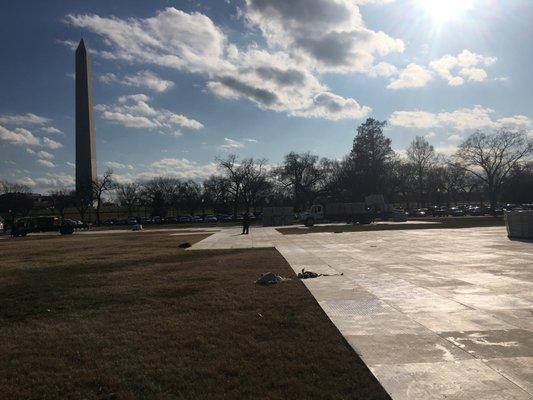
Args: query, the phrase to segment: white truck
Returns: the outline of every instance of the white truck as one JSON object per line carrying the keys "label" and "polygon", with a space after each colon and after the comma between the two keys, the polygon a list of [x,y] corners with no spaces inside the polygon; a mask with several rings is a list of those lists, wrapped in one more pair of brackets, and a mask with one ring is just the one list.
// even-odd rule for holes
{"label": "white truck", "polygon": [[374,222],[374,214],[371,210],[367,208],[365,203],[358,202],[356,203],[329,203],[315,204],[307,211],[300,213],[299,220],[308,227],[312,227],[315,223],[334,222],[340,222],[366,224]]}
{"label": "white truck", "polygon": [[392,205],[386,204],[382,195],[371,195],[365,197],[365,202],[342,203],[338,203],[323,201],[319,201],[315,204],[307,211],[301,213],[299,218],[301,222],[310,227],[316,223],[335,222],[357,223],[362,224],[372,224],[377,217],[383,220],[392,220],[396,222],[404,222],[408,220],[405,212],[400,210],[395,210]]}

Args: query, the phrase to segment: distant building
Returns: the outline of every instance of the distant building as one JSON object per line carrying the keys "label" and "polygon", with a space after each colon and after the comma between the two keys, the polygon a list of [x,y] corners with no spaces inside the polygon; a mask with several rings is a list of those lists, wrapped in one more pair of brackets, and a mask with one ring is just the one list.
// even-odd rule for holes
{"label": "distant building", "polygon": [[96,161],[96,152],[94,126],[92,94],[92,73],[89,54],[82,39],[80,42],[75,54],[75,66],[76,70],[75,87],[75,93],[76,113],[75,117],[76,131],[76,193],[79,198],[88,202],[92,201],[92,183],[97,178]]}

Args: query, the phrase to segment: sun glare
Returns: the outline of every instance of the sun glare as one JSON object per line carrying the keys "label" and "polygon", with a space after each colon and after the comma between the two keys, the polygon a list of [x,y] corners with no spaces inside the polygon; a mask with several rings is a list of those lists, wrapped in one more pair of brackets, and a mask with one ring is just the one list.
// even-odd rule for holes
{"label": "sun glare", "polygon": [[419,0],[420,3],[425,10],[435,22],[440,23],[461,18],[473,5],[473,0]]}

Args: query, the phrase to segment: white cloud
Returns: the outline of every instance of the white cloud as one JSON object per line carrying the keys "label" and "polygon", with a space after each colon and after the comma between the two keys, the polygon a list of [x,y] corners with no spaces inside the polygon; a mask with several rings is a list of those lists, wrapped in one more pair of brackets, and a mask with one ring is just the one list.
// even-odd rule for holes
{"label": "white cloud", "polygon": [[396,90],[406,88],[416,88],[423,87],[432,79],[432,75],[430,71],[423,67],[419,65],[415,64],[409,64],[405,69],[400,72],[398,78],[392,81],[387,87],[390,89]]}
{"label": "white cloud", "polygon": [[55,167],[55,164],[52,162],[48,160],[43,159],[39,159],[35,162],[39,165],[44,167],[51,168]]}
{"label": "white cloud", "polygon": [[127,113],[123,112],[119,112],[104,110],[102,113],[102,118],[109,121],[122,125],[126,127],[137,128],[139,129],[144,128],[153,129],[157,127],[157,125],[149,119],[145,117],[137,116]]}
{"label": "white cloud", "polygon": [[108,84],[114,83],[116,82],[120,82],[120,80],[115,73],[106,73],[99,76],[98,79],[101,83]]}
{"label": "white cloud", "polygon": [[235,151],[239,149],[245,148],[248,144],[253,144],[258,143],[258,140],[251,138],[244,138],[239,140],[235,139],[228,138],[224,138],[224,143],[218,146],[218,150],[223,151]]}
{"label": "white cloud", "polygon": [[338,72],[367,72],[373,68],[375,55],[383,56],[393,52],[403,52],[405,46],[401,40],[392,38],[383,32],[376,32],[365,27],[357,4],[351,0],[246,0],[243,15],[250,24],[258,27],[271,48],[283,48],[294,57],[308,63],[310,67],[323,71]]}
{"label": "white cloud", "polygon": [[514,115],[516,116],[500,118],[496,121],[498,125],[503,126],[501,127],[518,128],[526,128],[532,125],[532,121],[526,116],[522,115]]}
{"label": "white cloud", "polygon": [[70,188],[74,187],[75,183],[75,178],[70,175],[62,173],[47,173],[42,177],[34,179],[35,185],[46,189],[62,187]]}
{"label": "white cloud", "polygon": [[105,166],[112,169],[127,169],[132,170],[134,169],[133,165],[129,164],[125,164],[117,162],[111,161],[109,161],[104,163]]}
{"label": "white cloud", "polygon": [[163,158],[163,159],[153,162],[147,172],[141,173],[136,176],[137,179],[148,179],[159,176],[171,176],[183,179],[201,179],[206,178],[213,174],[217,173],[217,165],[214,163],[202,164],[183,158],[179,159],[175,158]]}
{"label": "white cloud", "polygon": [[47,133],[51,133],[51,134],[55,133],[59,134],[63,134],[63,132],[55,127],[49,126],[50,127],[45,127],[41,128],[41,130]]}
{"label": "white cloud", "polygon": [[[105,18],[94,15],[68,15],[65,20],[74,26],[88,29],[101,36],[111,51],[98,51],[99,56],[141,64],[151,64],[202,74],[208,78],[207,88],[218,97],[249,100],[261,108],[298,116],[323,118],[334,120],[345,118],[359,118],[366,115],[371,108],[358,105],[356,100],[330,93],[329,88],[319,82],[315,75],[316,71],[358,71],[383,76],[392,73],[393,65],[382,63],[374,66],[375,55],[383,56],[393,51],[403,51],[403,43],[381,32],[375,32],[364,27],[358,8],[351,0],[312,0],[287,2],[263,0],[263,6],[257,1],[248,1],[243,14],[249,23],[259,27],[270,45],[277,41],[270,35],[281,35],[289,46],[277,46],[265,50],[254,44],[243,50],[230,43],[222,31],[206,16],[197,12],[189,14],[171,7],[156,13],[154,17],[142,19],[132,18],[125,20],[113,17]],[[152,128],[160,122],[144,113],[107,108],[101,109],[103,118],[134,127]],[[172,83],[154,78],[147,70],[138,76],[122,79],[126,84],[150,86],[154,90],[166,89]],[[272,11],[276,17],[270,23],[277,26],[272,34],[264,23]],[[115,74],[106,74],[100,79],[104,82],[120,81]],[[186,128],[198,129],[198,125],[177,117]],[[309,10],[321,11],[317,15]]]}
{"label": "white cloud", "polygon": [[435,148],[435,152],[438,153],[446,155],[451,155],[456,153],[458,149],[459,148],[455,145],[449,145],[447,146],[436,146]]}
{"label": "white cloud", "polygon": [[54,160],[55,158],[56,157],[52,154],[48,152],[44,151],[40,151],[37,153],[37,157],[41,159],[50,160]]}
{"label": "white cloud", "polygon": [[467,79],[471,81],[481,82],[485,80],[488,76],[485,70],[478,68],[462,68],[459,73],[462,76]]}
{"label": "white cloud", "polygon": [[46,137],[43,137],[42,140],[42,146],[53,150],[58,149],[63,147],[63,145],[62,144],[58,142],[53,140]]}
{"label": "white cloud", "polygon": [[119,83],[128,86],[142,88],[146,88],[158,92],[163,92],[174,86],[173,82],[161,78],[154,73],[148,70],[144,70],[132,75],[126,75],[122,79],[113,73],[107,73],[99,77],[99,80],[103,83],[107,84],[114,83]]}
{"label": "white cloud", "polygon": [[531,125],[531,121],[528,117],[521,115],[496,119],[494,118],[495,110],[477,105],[472,108],[464,108],[449,112],[432,113],[423,111],[397,111],[392,114],[389,120],[391,125],[407,128],[427,129],[428,128],[452,128],[461,131],[472,130],[486,128],[496,128],[504,126],[513,127],[523,127]]}
{"label": "white cloud", "polygon": [[458,142],[464,139],[459,135],[457,134],[453,134],[449,136],[448,136],[447,140],[451,142]]}
{"label": "white cloud", "polygon": [[118,104],[110,105],[96,105],[95,110],[100,111],[103,119],[128,127],[140,129],[159,129],[162,133],[175,135],[176,127],[186,128],[192,130],[198,130],[203,128],[203,124],[195,120],[180,114],[175,114],[168,110],[164,109],[157,110],[148,104],[149,97],[143,94],[133,94],[135,95],[122,96],[118,98]]}
{"label": "white cloud", "polygon": [[67,47],[71,50],[76,50],[78,46],[79,43],[72,40],[64,39],[56,39],[55,42],[56,43],[63,45]]}
{"label": "white cloud", "polygon": [[18,179],[15,182],[18,184],[24,185],[32,188],[36,186],[36,182],[31,178],[29,177],[26,177]]}
{"label": "white cloud", "polygon": [[395,66],[389,63],[385,62],[381,62],[371,68],[368,72],[368,75],[372,77],[390,77],[398,74],[398,68]]}
{"label": "white cloud", "polygon": [[[35,136],[29,130],[22,128],[15,128],[14,130],[10,130],[0,125],[0,141],[2,141],[10,144],[19,145],[36,146],[43,147],[51,149],[58,149],[64,146],[60,143],[45,137],[41,139]],[[31,154],[32,149],[27,149],[26,151]]]}
{"label": "white cloud", "polygon": [[320,118],[334,120],[349,118],[360,118],[370,111],[369,107],[361,106],[353,99],[342,97],[329,92],[328,87],[320,83],[311,73],[282,52],[271,53],[267,51],[251,48],[244,52],[240,52],[234,48],[230,59],[238,69],[235,74],[215,78],[207,83],[207,88],[217,96],[232,99],[246,99],[253,102],[260,108],[280,112],[285,112],[293,116]]}
{"label": "white cloud", "polygon": [[174,82],[162,79],[152,72],[147,70],[145,70],[137,73],[138,74],[125,76],[123,81],[126,85],[138,87],[151,89],[157,92],[163,92],[174,86]]}
{"label": "white cloud", "polygon": [[329,92],[322,92],[314,95],[312,105],[308,109],[298,110],[291,114],[304,117],[318,117],[331,120],[348,119],[357,119],[365,117],[370,113],[372,109],[366,106],[362,106],[353,99],[347,99]]}
{"label": "white cloud", "polygon": [[447,55],[430,63],[430,67],[443,78],[447,80],[450,86],[459,86],[464,84],[466,80],[478,82],[484,81],[488,76],[487,72],[481,67],[493,64],[498,58],[477,54],[465,49],[459,54],[457,56]]}
{"label": "white cloud", "polygon": [[153,17],[144,19],[136,18],[131,18],[124,20],[114,17],[101,17],[97,15],[67,15],[65,21],[75,27],[87,29],[103,37],[106,43],[111,47],[112,51],[99,53],[104,57],[157,65],[193,72],[208,73],[216,72],[224,64],[223,57],[227,39],[221,30],[214,24],[210,18],[198,12],[188,13],[170,7],[160,11]]}
{"label": "white cloud", "polygon": [[505,82],[506,82],[510,81],[510,77],[505,75],[501,75],[503,76],[499,76],[493,79],[496,81]]}
{"label": "white cloud", "polygon": [[396,111],[390,116],[389,120],[390,124],[394,126],[398,126],[408,128],[413,128],[422,129],[435,127],[439,126],[437,118],[435,114],[427,112],[421,111]]}
{"label": "white cloud", "polygon": [[23,128],[15,128],[14,130],[10,130],[0,125],[0,141],[6,142],[11,144],[20,145],[38,146],[41,144],[40,139],[36,137],[29,131]]}
{"label": "white cloud", "polygon": [[436,135],[436,133],[432,131],[433,132],[430,132],[424,136],[427,139],[431,139],[435,137]]}
{"label": "white cloud", "polygon": [[229,138],[224,138],[224,144],[220,145],[219,148],[220,150],[227,151],[239,149],[241,149],[245,147],[245,143]]}
{"label": "white cloud", "polygon": [[75,167],[76,166],[75,163],[70,162],[66,162],[66,165],[70,167]]}
{"label": "white cloud", "polygon": [[26,148],[26,152],[29,154],[34,155],[36,154],[36,152],[30,148]]}
{"label": "white cloud", "polygon": [[32,125],[42,125],[51,121],[50,119],[36,115],[32,113],[27,113],[25,114],[16,115],[14,114],[5,114],[0,116],[0,124],[19,126]]}

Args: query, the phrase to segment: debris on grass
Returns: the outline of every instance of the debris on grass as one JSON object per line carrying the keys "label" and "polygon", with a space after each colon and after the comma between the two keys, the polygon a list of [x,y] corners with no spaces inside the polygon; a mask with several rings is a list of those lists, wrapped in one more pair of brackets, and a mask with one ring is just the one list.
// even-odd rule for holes
{"label": "debris on grass", "polygon": [[188,248],[192,246],[189,242],[185,242],[180,244],[177,246],[180,248]]}
{"label": "debris on grass", "polygon": [[268,273],[264,273],[256,280],[256,284],[267,285],[272,284],[276,284],[283,281],[290,280],[290,278],[285,278],[275,274],[271,272],[266,272]]}

